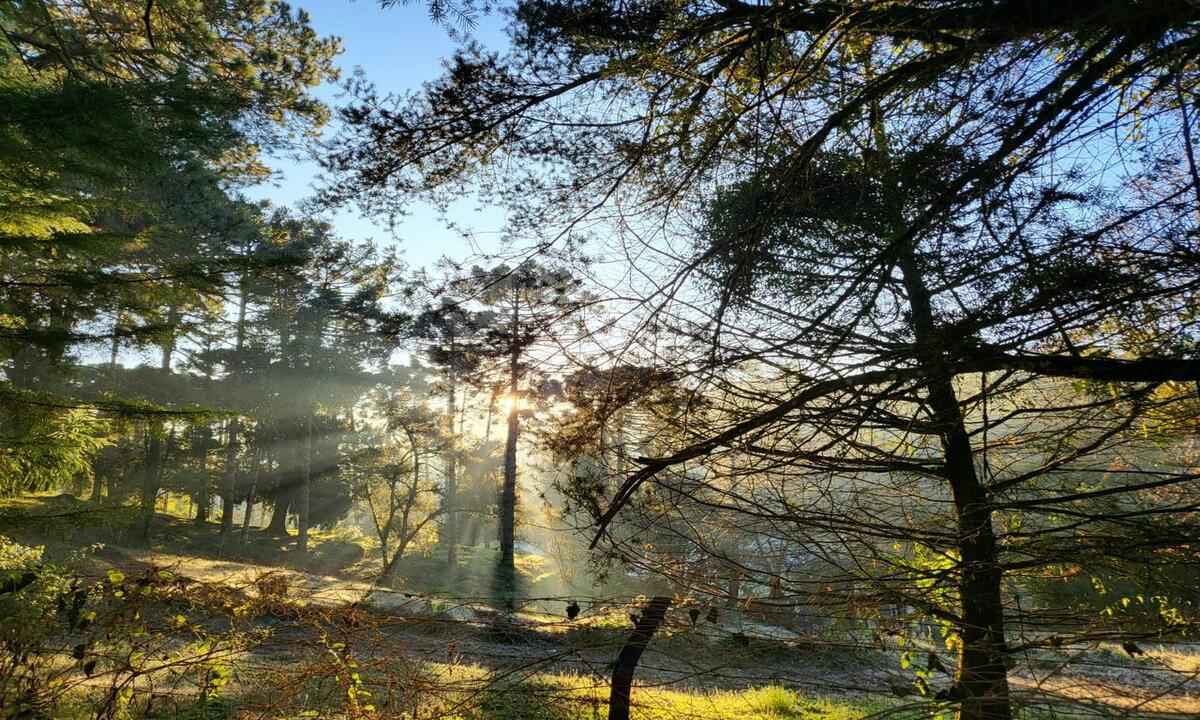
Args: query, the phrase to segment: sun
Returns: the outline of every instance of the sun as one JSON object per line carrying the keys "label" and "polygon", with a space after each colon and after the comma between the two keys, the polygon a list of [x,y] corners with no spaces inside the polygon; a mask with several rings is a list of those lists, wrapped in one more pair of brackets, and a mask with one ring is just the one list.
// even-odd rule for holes
{"label": "sun", "polygon": [[529,409],[529,402],[527,398],[520,394],[507,393],[499,397],[498,402],[498,406],[502,414],[507,415],[516,410],[519,412]]}

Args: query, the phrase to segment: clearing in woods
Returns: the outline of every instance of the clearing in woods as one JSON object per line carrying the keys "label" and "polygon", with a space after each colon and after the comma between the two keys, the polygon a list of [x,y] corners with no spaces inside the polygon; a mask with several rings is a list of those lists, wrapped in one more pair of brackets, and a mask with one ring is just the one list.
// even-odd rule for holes
{"label": "clearing in woods", "polygon": [[[188,604],[188,622],[162,639],[176,660],[185,656],[196,633],[220,634],[230,617],[242,640],[226,656],[232,677],[212,698],[229,717],[288,716],[328,696],[331,712],[348,688],[359,687],[360,706],[415,710],[421,717],[573,719],[604,717],[613,661],[631,633],[635,598],[583,598],[579,618],[567,619],[563,597],[535,598],[512,616],[497,612],[483,596],[384,588],[372,584],[361,553],[345,551],[345,537],[318,536],[315,555],[340,556],[344,565],[326,565],[322,574],[286,566],[290,539],[258,536],[256,550],[233,548],[226,555],[256,554],[258,563],[218,558],[218,525],[197,526],[165,514],[155,519],[161,530],[152,549],[102,542],[103,538],[123,539],[123,508],[93,516],[70,497],[7,500],[0,516],[0,532],[28,545],[45,545],[48,558],[65,557],[86,538],[96,543],[89,552],[74,555],[74,567],[90,581],[161,576],[188,590],[165,604]],[[639,665],[632,705],[636,718],[865,718],[879,712],[927,718],[915,705],[909,714],[900,684],[911,667],[933,689],[947,684],[950,655],[934,635],[913,645],[859,623],[828,621],[788,629],[730,607],[692,621],[687,608],[674,608]],[[1098,717],[1195,717],[1200,711],[1200,654],[1190,647],[1147,644],[1143,655],[1130,659],[1117,644],[1097,642],[1052,653],[1043,651],[1013,678],[1014,690],[1032,705],[1026,717],[1067,717],[1054,708],[1054,698],[1068,698]],[[131,684],[169,699],[188,694],[151,670]],[[101,679],[88,678],[76,686],[77,693],[106,687]]]}

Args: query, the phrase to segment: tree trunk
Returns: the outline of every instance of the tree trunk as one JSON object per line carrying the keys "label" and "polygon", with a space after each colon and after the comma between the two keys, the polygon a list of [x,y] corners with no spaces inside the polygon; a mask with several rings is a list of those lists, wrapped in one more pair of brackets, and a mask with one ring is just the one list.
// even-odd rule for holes
{"label": "tree trunk", "polygon": [[[1001,589],[1002,572],[999,566],[990,510],[982,487],[977,483],[959,482],[955,490],[955,504],[958,515],[959,545],[962,566],[959,590],[961,596],[963,625],[962,634],[963,647],[960,656],[957,681],[963,696],[960,714],[961,720],[1008,720],[1012,717],[1007,676],[1007,651]],[[947,458],[948,470],[951,462],[961,465],[962,454],[956,453],[955,459]],[[950,471],[959,479],[968,475],[961,469]],[[974,468],[968,455],[966,465],[974,475]]]}
{"label": "tree trunk", "polygon": [[110,345],[110,354],[108,370],[109,374],[108,382],[109,390],[115,394],[118,389],[117,362],[120,347],[119,332],[122,329],[119,315],[114,321],[113,330],[113,334]]}
{"label": "tree trunk", "polygon": [[727,606],[731,608],[736,608],[739,602],[741,585],[742,573],[738,568],[732,566],[730,577],[729,575],[728,589]]}
{"label": "tree trunk", "polygon": [[256,454],[256,468],[246,500],[246,509],[241,530],[241,543],[245,544],[247,539],[248,531],[251,525],[254,506],[256,496],[262,477],[264,463],[266,459],[260,449]]}
{"label": "tree trunk", "polygon": [[499,511],[500,551],[499,579],[503,590],[508,592],[510,601],[515,583],[515,563],[514,559],[517,453],[520,405],[518,397],[520,349],[518,338],[519,328],[519,306],[515,292],[512,309],[509,388],[510,408],[508,415],[502,486]]}
{"label": "tree trunk", "polygon": [[[452,364],[448,369],[447,416],[448,433],[445,460],[446,471],[445,494],[443,505],[445,516],[444,532],[447,549],[447,566],[452,569],[457,568],[457,551],[458,535],[456,505],[457,488],[454,423],[456,411],[456,375]],[[451,336],[450,363],[454,362],[453,336]]]}
{"label": "tree trunk", "polygon": [[1002,576],[987,494],[975,468],[970,438],[965,427],[940,338],[934,323],[931,299],[911,248],[902,253],[900,264],[912,314],[915,339],[923,365],[929,372],[928,401],[936,421],[940,427],[946,473],[950,482],[957,519],[959,562],[959,588],[962,616],[960,631],[962,643],[956,680],[960,720],[1010,720],[1012,716],[1007,678],[1007,653],[1001,589]]}
{"label": "tree trunk", "polygon": [[193,520],[195,526],[202,527],[207,523],[211,501],[208,488],[206,481],[201,487],[197,494],[196,503],[196,511]]}
{"label": "tree trunk", "polygon": [[[421,482],[421,468],[420,453],[414,433],[406,428],[405,432],[412,450],[413,466],[412,484],[406,500],[402,514],[400,527],[397,533],[391,526],[395,519],[393,508],[395,498],[389,497],[389,509],[388,530],[386,534],[381,533],[381,547],[384,563],[384,569],[380,579],[386,584],[390,584],[394,578],[396,569],[405,552],[408,543],[411,539],[408,534],[409,530],[409,516]],[[397,540],[397,548],[390,558],[388,558],[388,539],[394,535]],[[394,494],[394,483],[391,490]]]}
{"label": "tree trunk", "polygon": [[93,482],[89,502],[96,504],[102,503],[103,487],[105,482],[107,470],[103,473],[93,473]]}
{"label": "tree trunk", "polygon": [[287,535],[287,517],[293,498],[294,490],[290,489],[286,489],[276,493],[272,516],[267,528],[268,533],[278,536],[283,535]]}
{"label": "tree trunk", "polygon": [[390,554],[390,545],[389,538],[385,535],[380,535],[380,547],[381,559],[383,570],[381,574],[380,579],[383,584],[390,584],[392,579],[393,569],[393,562],[394,556]]}
{"label": "tree trunk", "polygon": [[[104,448],[93,460],[93,483],[89,500],[93,503],[100,504],[103,500],[104,488],[110,472],[114,471],[116,467],[109,467],[110,463],[102,462],[103,472],[95,472],[95,459],[107,461],[106,450],[111,450],[114,456],[118,448]],[[117,373],[117,360],[119,352],[119,340],[120,320],[119,316],[114,320],[113,331],[110,346],[108,389],[115,395],[118,388]],[[109,493],[113,492],[110,486]]]}
{"label": "tree trunk", "polygon": [[152,525],[161,474],[163,459],[163,442],[161,434],[163,429],[161,422],[152,429],[148,447],[142,467],[141,498],[141,519],[140,538],[143,543],[148,544]]}
{"label": "tree trunk", "polygon": [[[950,485],[956,517],[959,560],[958,586],[961,606],[961,647],[953,697],[960,702],[958,720],[1011,720],[1012,714],[1007,677],[1007,652],[1001,588],[1002,574],[986,490],[976,470],[970,438],[966,429],[947,359],[946,334],[935,322],[932,296],[927,286],[914,243],[898,248],[897,262],[909,304],[916,355],[926,376],[927,402],[939,430],[944,456],[944,471]],[[884,160],[877,169],[889,193],[893,224],[898,234],[905,226],[905,190],[892,172],[888,137],[878,107],[872,108],[871,121],[878,157]]]}
{"label": "tree trunk", "polygon": [[384,585],[391,585],[395,579],[397,569],[401,560],[403,559],[408,544],[411,538],[399,537],[396,548],[390,559],[386,563],[380,578],[380,583]]}
{"label": "tree trunk", "polygon": [[197,502],[194,522],[197,527],[203,527],[207,522],[211,504],[207,471],[207,452],[210,436],[207,430],[207,426],[196,426],[193,440],[195,458],[201,483],[197,493]]}
{"label": "tree trunk", "polygon": [[[156,500],[162,475],[164,457],[162,432],[164,427],[161,421],[156,423],[151,434],[150,445],[143,466],[141,496],[141,524],[140,535],[143,543],[149,543],[151,525],[155,511],[154,504]],[[171,329],[171,335],[163,342],[160,363],[160,372],[165,378],[171,374],[170,365],[175,343],[174,326],[179,321],[178,309],[171,307],[168,313],[168,324]]]}
{"label": "tree trunk", "polygon": [[611,684],[608,714],[608,720],[630,720],[630,702],[632,682],[640,658],[654,635],[665,619],[665,615],[672,602],[672,598],[664,596],[655,596],[648,604],[641,615],[630,638],[619,654],[615,664]]}
{"label": "tree trunk", "polygon": [[[221,529],[220,537],[222,546],[228,538],[232,536],[233,528],[233,510],[237,479],[237,454],[240,429],[240,418],[236,416],[230,420],[227,435],[224,472],[222,482],[222,495],[223,499]],[[245,329],[247,305],[247,288],[243,277],[240,287],[235,335],[235,359],[232,364],[230,381],[236,391],[241,384],[241,364],[245,341]],[[247,499],[247,517],[250,508]]]}
{"label": "tree trunk", "polygon": [[222,507],[220,536],[222,545],[233,534],[233,524],[234,498],[236,491],[237,469],[237,446],[240,429],[240,418],[234,417],[228,422],[221,491]]}
{"label": "tree trunk", "polygon": [[493,387],[489,400],[488,409],[485,424],[485,435],[484,440],[485,444],[490,442],[490,438],[495,412],[497,394],[498,390]]}
{"label": "tree trunk", "polygon": [[300,491],[298,514],[298,548],[301,553],[306,553],[308,549],[308,542],[310,515],[310,494],[312,463],[312,417],[311,412],[306,416],[305,425],[305,439],[303,453],[303,472]]}
{"label": "tree trunk", "polygon": [[390,586],[395,579],[397,568],[404,555],[408,542],[404,534],[407,530],[402,528],[401,532],[397,533],[397,547],[390,557],[387,557],[387,549],[384,548],[385,565],[380,580],[382,584]]}

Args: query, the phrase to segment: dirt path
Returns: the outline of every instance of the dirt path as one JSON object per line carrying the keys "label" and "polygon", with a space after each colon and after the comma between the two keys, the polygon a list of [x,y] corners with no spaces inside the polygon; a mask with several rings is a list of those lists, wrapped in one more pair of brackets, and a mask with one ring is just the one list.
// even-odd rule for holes
{"label": "dirt path", "polygon": [[256,582],[265,575],[285,580],[288,597],[311,603],[330,607],[377,598],[381,607],[398,607],[413,603],[415,597],[362,582],[331,576],[319,575],[281,567],[264,566],[232,561],[216,560],[108,545],[95,555],[97,559],[124,570],[141,571],[150,567],[164,569],[197,582],[219,584],[254,592]]}
{"label": "dirt path", "polygon": [[[254,596],[263,577],[284,579],[288,598],[332,610],[352,604],[373,614],[372,627],[378,631],[364,646],[372,655],[417,657],[432,662],[464,662],[503,672],[545,672],[608,675],[609,665],[626,639],[621,630],[587,630],[562,618],[518,613],[513,620],[501,623],[499,614],[476,603],[456,603],[378,587],[363,582],[288,569],[214,560],[107,545],[95,558],[102,563],[97,569],[98,575],[111,566],[133,575],[154,567],[197,582],[222,585]],[[825,694],[865,693],[881,686],[887,674],[883,658],[848,657],[840,648],[814,649],[807,657],[777,652],[762,657],[760,646],[743,646],[732,640],[728,627],[704,628],[655,643],[638,669],[641,680],[693,687],[735,689],[780,682]],[[297,646],[311,640],[304,630],[275,623],[272,637],[254,652],[256,657],[284,664]]]}

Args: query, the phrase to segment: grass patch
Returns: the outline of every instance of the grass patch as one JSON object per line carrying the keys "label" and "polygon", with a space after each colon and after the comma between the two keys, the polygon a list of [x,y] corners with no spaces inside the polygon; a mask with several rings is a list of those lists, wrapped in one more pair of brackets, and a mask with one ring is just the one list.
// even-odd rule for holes
{"label": "grass patch", "polygon": [[[499,548],[483,546],[459,546],[458,561],[455,568],[447,567],[445,554],[441,553],[405,556],[397,566],[398,575],[396,586],[410,591],[434,595],[475,599],[490,598],[496,591],[496,575],[499,558]],[[539,555],[517,553],[514,557],[518,597],[552,595],[559,593],[559,579],[551,560]]]}
{"label": "grass patch", "polygon": [[[246,544],[241,542],[241,527],[235,527],[233,542],[222,542],[219,517],[200,524],[177,514],[156,511],[151,530],[151,550],[210,559],[229,560],[269,566],[284,566],[319,574],[354,576],[353,569],[365,564],[373,550],[370,540],[356,531],[341,528],[325,531],[315,529],[310,533],[309,554],[298,553],[298,540],[295,535],[277,536],[256,528],[249,531]],[[45,546],[48,559],[63,559],[82,546],[97,543],[125,546],[141,545],[140,533],[141,515],[137,505],[100,505],[65,494],[31,494],[17,497],[0,498],[0,532],[25,544]]]}
{"label": "grass patch", "polygon": [[[436,718],[440,720],[607,720],[609,692],[607,678],[567,674],[493,672],[481,666],[468,664],[422,663],[403,670],[393,666],[363,669],[362,676],[375,717],[382,719]],[[804,696],[788,687],[768,686],[743,690],[693,690],[634,685],[631,712],[633,720],[861,720],[897,706],[889,699],[841,699]],[[309,699],[283,708],[277,702],[271,706],[271,718],[317,717],[338,720],[354,715],[344,703],[345,692],[322,693],[310,682],[303,690],[294,687],[288,697]],[[911,720],[929,715],[901,713],[889,717]],[[253,702],[237,710],[253,715],[260,710]],[[312,702],[321,695],[324,702]]]}
{"label": "grass patch", "polygon": [[96,505],[65,494],[33,494],[15,497],[0,498],[0,532],[28,545],[46,545],[49,557],[64,556],[84,545],[101,542],[116,543],[129,541],[135,531],[139,517],[137,508],[130,506]]}
{"label": "grass patch", "polygon": [[[603,720],[607,717],[609,688],[605,679],[576,675],[540,674],[514,681],[494,679],[478,668],[441,666],[439,674],[452,684],[465,688],[440,700],[447,712],[458,705],[456,717],[467,720]],[[687,690],[635,685],[632,697],[631,716],[638,720],[726,720],[858,720],[888,707],[886,702],[845,700],[805,697],[790,689],[772,686],[736,691]],[[473,696],[478,700],[473,704],[463,701]],[[467,690],[473,683],[477,689]]]}

